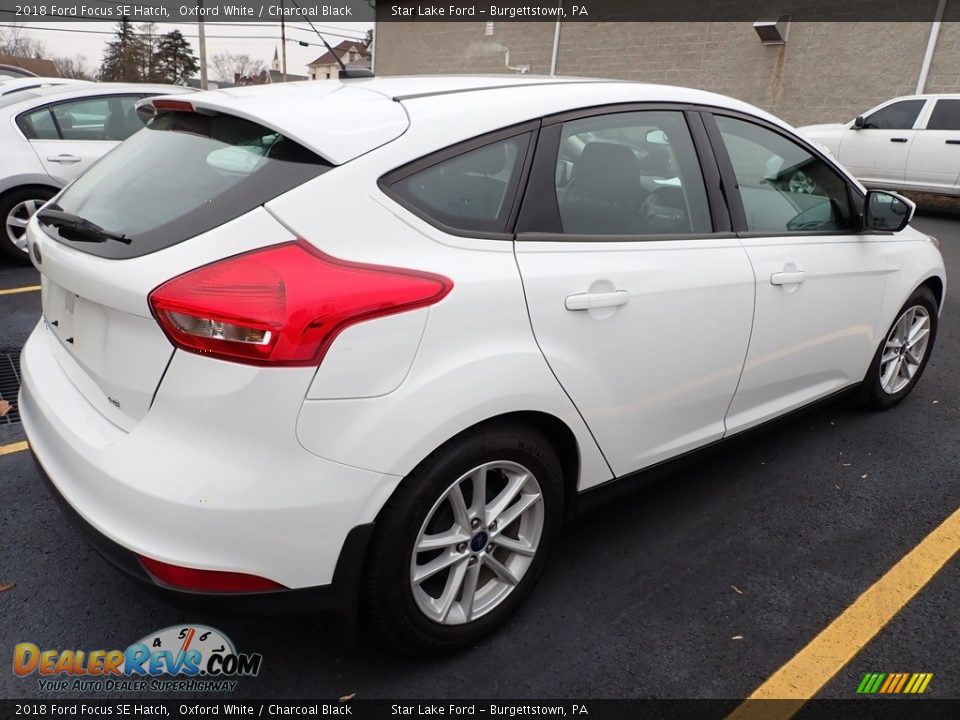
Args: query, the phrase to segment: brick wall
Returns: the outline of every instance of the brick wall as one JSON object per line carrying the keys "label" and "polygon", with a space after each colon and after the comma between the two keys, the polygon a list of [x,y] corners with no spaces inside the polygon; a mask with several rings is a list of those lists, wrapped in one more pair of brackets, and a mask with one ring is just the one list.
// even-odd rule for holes
{"label": "brick wall", "polygon": [[[763,46],[749,22],[592,23],[572,22],[562,24],[557,74],[597,76],[698,87],[739,98],[768,110],[797,125],[819,122],[845,121],[888,98],[914,92],[930,28],[929,22],[794,22],[790,28],[788,42],[781,46]],[[495,22],[493,37],[484,35],[484,22],[440,23],[386,23],[377,24],[376,71],[378,75],[436,73],[505,73],[503,46],[509,47],[511,65],[529,64],[533,73],[549,73],[555,23]],[[944,22],[926,87],[928,92],[960,92],[960,22]]]}

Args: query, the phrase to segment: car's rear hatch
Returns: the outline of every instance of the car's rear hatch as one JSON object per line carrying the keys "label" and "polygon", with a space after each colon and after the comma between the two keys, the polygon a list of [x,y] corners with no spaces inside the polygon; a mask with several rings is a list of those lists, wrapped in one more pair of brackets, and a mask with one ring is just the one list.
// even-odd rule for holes
{"label": "car's rear hatch", "polygon": [[[116,425],[129,431],[146,415],[175,349],[153,316],[148,299],[151,292],[167,280],[211,262],[256,248],[291,240],[293,234],[261,207],[265,202],[402,133],[407,123],[401,108],[380,95],[331,84],[335,89],[296,93],[299,107],[289,110],[299,142],[285,128],[275,95],[227,96],[223,93],[200,93],[163,109],[163,102],[149,126],[109,154],[53,201],[30,226],[31,255],[42,273],[44,320],[57,341],[50,344],[64,371],[87,400]],[[341,127],[352,128],[352,140],[340,142]],[[319,123],[311,137],[302,116]],[[315,109],[332,103],[335,95],[337,111]]]}

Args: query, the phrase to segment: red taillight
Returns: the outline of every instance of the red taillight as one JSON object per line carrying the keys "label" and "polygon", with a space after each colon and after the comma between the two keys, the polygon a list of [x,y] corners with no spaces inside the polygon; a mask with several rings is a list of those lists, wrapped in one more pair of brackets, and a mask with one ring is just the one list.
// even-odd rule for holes
{"label": "red taillight", "polygon": [[155,289],[149,296],[150,307],[169,338],[178,348],[248,364],[300,366],[317,365],[337,335],[351,324],[437,303],[452,289],[452,282],[446,277],[412,270],[348,262],[325,255],[301,240],[237,255],[181,275]]}
{"label": "red taillight", "polygon": [[179,589],[200,592],[223,593],[258,592],[287,589],[283,585],[262,577],[241,573],[203,570],[172,565],[142,556],[138,556],[141,564],[153,579],[164,585]]}
{"label": "red taillight", "polygon": [[164,100],[159,99],[151,101],[151,104],[158,110],[163,110],[177,112],[194,112],[194,107],[190,102],[178,100]]}

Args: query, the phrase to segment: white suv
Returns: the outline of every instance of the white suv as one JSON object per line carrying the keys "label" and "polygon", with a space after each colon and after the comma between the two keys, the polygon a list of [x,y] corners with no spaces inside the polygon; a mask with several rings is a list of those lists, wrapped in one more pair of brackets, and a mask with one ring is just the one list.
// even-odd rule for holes
{"label": "white suv", "polygon": [[960,194],[960,94],[897,97],[884,103],[846,123],[814,125],[798,128],[799,132],[808,138],[827,147],[837,159],[866,186],[954,195]]}
{"label": "white suv", "polygon": [[572,79],[443,77],[350,80],[225,90],[141,102],[150,123],[51,201],[29,224],[30,255],[43,275],[43,318],[23,350],[20,409],[32,450],[55,491],[101,550],[134,575],[171,590],[283,601],[304,597],[313,607],[366,608],[382,635],[407,652],[429,653],[467,645],[503,622],[533,587],[562,523],[588,492],[851,387],[872,407],[889,407],[911,392],[932,352],[946,282],[936,241],[907,226],[913,206],[891,193],[869,192],[780,121],[735,99],[683,88]]}

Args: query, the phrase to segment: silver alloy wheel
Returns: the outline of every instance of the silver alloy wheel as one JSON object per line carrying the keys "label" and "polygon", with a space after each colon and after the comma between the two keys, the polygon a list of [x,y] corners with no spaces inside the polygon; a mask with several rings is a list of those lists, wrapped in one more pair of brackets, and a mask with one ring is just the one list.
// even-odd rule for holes
{"label": "silver alloy wheel", "polygon": [[8,214],[5,223],[7,236],[10,242],[18,249],[25,253],[28,251],[27,244],[26,227],[31,217],[45,204],[46,200],[30,199],[21,202],[14,206]]}
{"label": "silver alloy wheel", "polygon": [[914,305],[906,310],[895,323],[886,340],[879,368],[881,388],[888,394],[895,394],[902,390],[913,378],[921,365],[927,350],[930,335],[931,321],[928,310],[923,305]]}
{"label": "silver alloy wheel", "polygon": [[497,461],[483,464],[471,470],[452,483],[430,510],[418,534],[410,565],[411,588],[418,607],[430,620],[445,625],[458,625],[473,621],[498,607],[515,589],[532,563],[543,532],[545,515],[541,489],[536,477],[525,467],[511,461]]}

